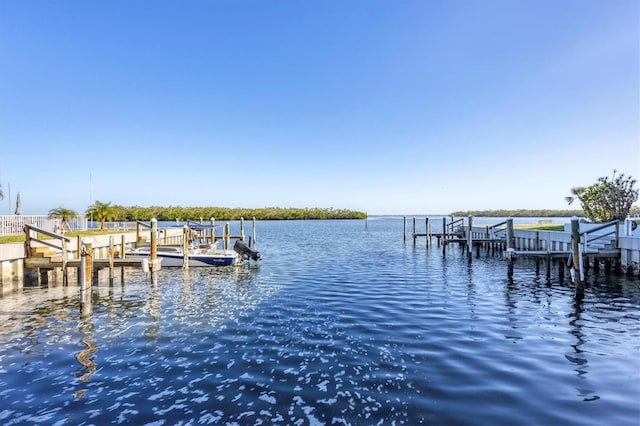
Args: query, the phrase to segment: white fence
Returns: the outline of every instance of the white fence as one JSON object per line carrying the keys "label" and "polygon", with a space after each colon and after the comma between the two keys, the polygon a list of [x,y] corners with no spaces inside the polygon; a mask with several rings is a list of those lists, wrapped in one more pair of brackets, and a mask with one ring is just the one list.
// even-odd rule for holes
{"label": "white fence", "polygon": [[[56,229],[56,225],[60,226],[60,219],[52,218],[46,215],[0,215],[0,236],[11,235],[18,235],[24,233],[24,225],[29,224],[52,232]],[[88,222],[86,216],[81,215],[68,219],[68,226],[73,231],[80,231],[87,230]]]}

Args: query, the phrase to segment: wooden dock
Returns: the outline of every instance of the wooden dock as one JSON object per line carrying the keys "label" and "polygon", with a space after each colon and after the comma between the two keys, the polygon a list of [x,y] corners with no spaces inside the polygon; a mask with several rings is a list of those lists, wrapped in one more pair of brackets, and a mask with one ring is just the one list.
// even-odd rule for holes
{"label": "wooden dock", "polygon": [[[93,266],[95,269],[116,268],[126,267],[143,268],[144,259],[116,258],[114,259],[93,259]],[[53,258],[43,257],[33,257],[24,259],[24,267],[27,268],[50,269],[61,268],[65,266],[62,260],[58,260]],[[81,259],[73,259],[66,262],[66,268],[81,268]],[[154,264],[150,260],[148,263],[150,269],[160,269],[161,265],[161,259],[156,259]]]}
{"label": "wooden dock", "polygon": [[[597,272],[603,267],[606,272],[614,270],[618,273],[624,270],[622,259],[634,258],[634,250],[620,245],[620,222],[616,221],[600,224],[581,230],[578,218],[572,218],[570,231],[561,231],[514,229],[512,218],[490,226],[473,226],[473,218],[469,216],[466,224],[462,218],[457,220],[453,218],[448,223],[446,217],[442,218],[442,232],[432,233],[429,218],[425,218],[424,232],[417,232],[416,227],[416,219],[413,217],[413,227],[411,235],[415,247],[417,238],[426,237],[426,248],[430,247],[432,238],[436,238],[438,246],[442,245],[442,251],[445,255],[448,246],[457,244],[471,263],[474,251],[479,258],[482,248],[488,254],[502,253],[504,258],[508,263],[508,275],[512,276],[514,263],[518,259],[534,259],[537,272],[543,262],[546,266],[547,277],[550,277],[552,265],[557,265],[559,275],[563,278],[566,268],[571,272],[572,280],[576,286],[576,298],[582,297],[583,292],[584,272],[592,268]],[[407,222],[404,217],[404,240],[406,241]],[[633,267],[629,267],[627,259],[626,274],[633,273]]]}
{"label": "wooden dock", "polygon": [[[98,282],[98,272],[105,269],[109,269],[109,281],[113,281],[116,269],[120,271],[120,276],[124,280],[125,268],[133,268],[151,272],[152,280],[156,277],[156,273],[161,269],[161,259],[157,258],[153,252],[151,258],[127,258],[123,255],[126,251],[125,234],[121,235],[120,243],[116,244],[113,237],[109,237],[109,244],[105,250],[95,250],[93,246],[93,239],[78,239],[75,250],[68,249],[72,242],[70,238],[29,225],[25,225],[25,248],[26,256],[23,260],[24,280],[28,282],[41,285],[57,280],[61,277],[64,285],[69,284],[71,280],[69,276],[75,274],[79,284],[84,279],[88,286]],[[157,245],[157,222],[152,221],[153,228],[151,232],[151,245]],[[41,234],[50,237],[50,239],[42,239]],[[136,232],[136,245],[140,239]]]}

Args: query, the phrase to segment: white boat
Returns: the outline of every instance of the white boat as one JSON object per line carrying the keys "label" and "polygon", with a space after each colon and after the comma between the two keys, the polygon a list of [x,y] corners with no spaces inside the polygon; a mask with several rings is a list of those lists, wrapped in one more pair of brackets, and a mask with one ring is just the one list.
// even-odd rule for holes
{"label": "white boat", "polygon": [[[222,267],[235,265],[241,263],[245,260],[260,260],[263,256],[256,251],[251,249],[240,241],[237,240],[233,250],[227,250],[219,249],[215,246],[207,245],[199,245],[190,247],[187,254],[189,267]],[[162,260],[162,267],[182,267],[184,262],[184,252],[182,246],[168,245],[159,245],[157,248],[157,258]],[[134,257],[148,258],[151,253],[151,247],[142,247],[126,252],[127,257]]]}

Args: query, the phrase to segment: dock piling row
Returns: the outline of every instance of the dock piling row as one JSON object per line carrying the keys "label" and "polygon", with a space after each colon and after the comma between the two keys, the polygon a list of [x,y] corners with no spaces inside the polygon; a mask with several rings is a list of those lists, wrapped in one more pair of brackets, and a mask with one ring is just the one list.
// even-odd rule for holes
{"label": "dock piling row", "polygon": [[[581,298],[584,293],[585,272],[592,263],[594,271],[599,271],[601,261],[607,272],[611,270],[613,262],[616,266],[616,272],[621,272],[621,251],[627,259],[640,257],[640,249],[620,249],[620,230],[618,221],[586,227],[582,232],[578,218],[572,218],[570,232],[519,229],[515,231],[513,218],[508,218],[504,222],[491,226],[478,227],[473,225],[473,216],[468,216],[466,226],[463,218],[447,222],[447,217],[442,218],[442,233],[433,233],[430,229],[428,217],[425,221],[425,232],[421,233],[416,228],[416,219],[413,218],[412,236],[414,248],[419,237],[426,237],[426,248],[430,247],[432,238],[436,237],[438,248],[442,243],[442,253],[446,255],[447,246],[456,242],[471,263],[474,249],[478,258],[482,247],[489,254],[495,254],[495,250],[501,250],[508,265],[508,277],[512,276],[514,263],[517,258],[535,258],[536,273],[540,273],[540,262],[545,261],[546,275],[550,279],[553,264],[557,263],[559,279],[564,279],[564,267],[571,271],[571,277],[576,289],[576,298]],[[406,215],[403,219],[403,237],[406,242]],[[633,242],[630,238],[626,244],[632,247],[639,246],[638,241]],[[633,263],[626,271],[628,275],[633,274]],[[630,235],[631,226],[625,224],[627,229],[626,236]],[[606,248],[597,249],[594,243],[599,243]]]}

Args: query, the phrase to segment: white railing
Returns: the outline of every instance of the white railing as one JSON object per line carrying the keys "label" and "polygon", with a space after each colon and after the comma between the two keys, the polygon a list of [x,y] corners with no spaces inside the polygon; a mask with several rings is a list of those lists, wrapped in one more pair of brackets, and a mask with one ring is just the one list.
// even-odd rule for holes
{"label": "white railing", "polygon": [[[0,236],[11,235],[17,235],[24,234],[24,225],[30,225],[53,232],[57,224],[60,225],[60,219],[52,218],[46,215],[0,215]],[[68,223],[68,227],[73,231],[80,231],[87,230],[87,218],[83,214],[75,217],[69,218]]]}

